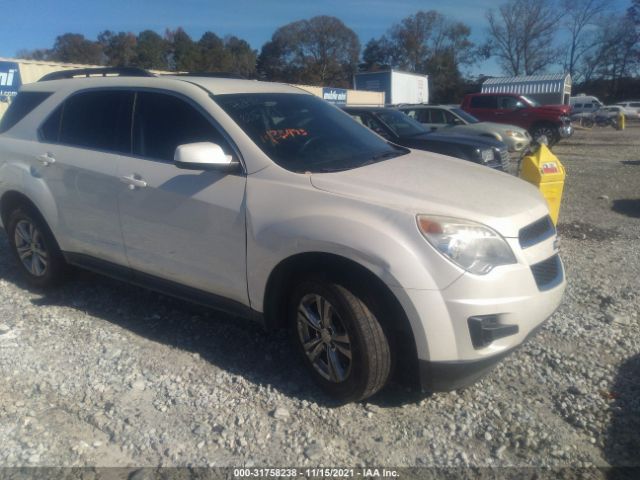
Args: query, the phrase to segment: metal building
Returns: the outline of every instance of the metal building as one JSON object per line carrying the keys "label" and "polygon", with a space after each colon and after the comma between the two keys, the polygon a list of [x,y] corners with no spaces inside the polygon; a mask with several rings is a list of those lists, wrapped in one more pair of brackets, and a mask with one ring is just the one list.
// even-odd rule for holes
{"label": "metal building", "polygon": [[524,95],[537,101],[541,104],[569,104],[569,99],[571,96],[571,76],[567,73],[549,74],[526,76],[506,77],[489,78],[482,85],[482,93],[513,93]]}

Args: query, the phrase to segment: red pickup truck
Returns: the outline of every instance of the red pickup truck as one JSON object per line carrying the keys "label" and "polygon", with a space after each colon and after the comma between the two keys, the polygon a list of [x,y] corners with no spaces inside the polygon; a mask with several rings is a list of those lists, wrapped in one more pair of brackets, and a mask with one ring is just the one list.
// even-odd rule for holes
{"label": "red pickup truck", "polygon": [[557,143],[560,139],[571,136],[573,132],[569,116],[570,106],[566,105],[542,105],[522,95],[507,93],[477,93],[465,95],[461,108],[481,120],[515,125],[527,129],[533,138],[537,141],[540,137],[545,136],[549,145]]}

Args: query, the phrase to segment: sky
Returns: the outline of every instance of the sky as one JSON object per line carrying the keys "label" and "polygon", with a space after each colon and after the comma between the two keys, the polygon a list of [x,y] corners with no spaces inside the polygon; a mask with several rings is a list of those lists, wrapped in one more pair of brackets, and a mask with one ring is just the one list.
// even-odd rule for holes
{"label": "sky", "polygon": [[[148,28],[162,34],[168,28],[181,27],[196,40],[208,29],[220,36],[231,34],[247,40],[258,51],[278,27],[293,21],[319,15],[335,15],[357,33],[363,46],[370,39],[382,35],[391,25],[420,10],[435,9],[453,19],[467,23],[472,29],[472,39],[480,43],[486,35],[485,12],[502,4],[503,0],[456,0],[438,1],[416,0],[183,0],[0,0],[0,8],[4,19],[0,32],[0,57],[14,57],[19,49],[51,48],[57,35],[64,33],[80,33],[93,40],[103,30],[139,32]],[[495,61],[491,59],[473,67],[471,74],[497,75],[501,72]],[[631,0],[611,0],[611,5],[622,13],[629,5]]]}

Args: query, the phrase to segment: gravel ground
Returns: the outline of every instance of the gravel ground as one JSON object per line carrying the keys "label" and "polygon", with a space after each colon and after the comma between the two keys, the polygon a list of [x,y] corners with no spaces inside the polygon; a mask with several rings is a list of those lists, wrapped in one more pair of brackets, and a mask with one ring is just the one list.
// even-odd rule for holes
{"label": "gravel ground", "polygon": [[0,235],[0,466],[376,466],[575,466],[640,465],[640,294],[640,126],[618,132],[608,128],[579,133],[554,149],[569,171],[559,228],[569,284],[562,306],[532,341],[505,360],[481,382],[461,392],[423,396],[394,385],[368,402],[336,408],[308,381],[283,333],[267,335],[255,324],[84,272],[59,290],[45,295],[29,291],[19,277],[4,235]]}

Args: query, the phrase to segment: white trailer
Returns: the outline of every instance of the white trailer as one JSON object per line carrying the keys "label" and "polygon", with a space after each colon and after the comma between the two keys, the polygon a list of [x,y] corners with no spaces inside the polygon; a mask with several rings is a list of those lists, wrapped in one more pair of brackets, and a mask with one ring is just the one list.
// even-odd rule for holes
{"label": "white trailer", "polygon": [[428,76],[420,74],[413,73],[395,70],[386,70],[388,71],[367,72],[357,73],[354,77],[354,86],[356,90],[363,90],[385,92],[385,102],[387,105],[410,104],[426,104],[429,100],[429,93]]}

